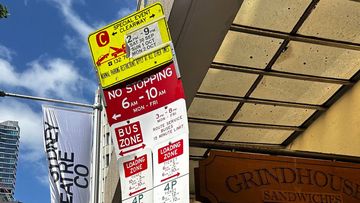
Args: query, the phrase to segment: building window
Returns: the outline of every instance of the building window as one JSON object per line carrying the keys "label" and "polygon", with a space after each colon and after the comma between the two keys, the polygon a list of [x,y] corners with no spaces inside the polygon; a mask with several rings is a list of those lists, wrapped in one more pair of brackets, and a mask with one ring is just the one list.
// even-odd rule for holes
{"label": "building window", "polygon": [[109,145],[110,143],[110,138],[111,140],[110,135],[110,134],[108,131],[106,134],[106,145]]}
{"label": "building window", "polygon": [[109,166],[110,158],[109,154],[106,155],[105,166],[108,167]]}

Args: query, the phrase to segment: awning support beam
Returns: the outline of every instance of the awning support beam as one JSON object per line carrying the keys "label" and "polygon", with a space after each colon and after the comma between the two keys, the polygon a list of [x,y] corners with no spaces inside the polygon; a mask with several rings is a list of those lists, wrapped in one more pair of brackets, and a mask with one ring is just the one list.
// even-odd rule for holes
{"label": "awning support beam", "polygon": [[279,125],[263,124],[257,123],[253,123],[239,122],[233,121],[231,122],[223,121],[208,119],[195,118],[189,117],[188,120],[191,123],[208,124],[213,125],[228,126],[243,127],[252,128],[271,129],[278,130],[297,131],[304,131],[305,129],[293,126]]}
{"label": "awning support beam", "polygon": [[360,44],[356,43],[342,41],[322,38],[314,37],[310,36],[306,36],[298,34],[290,34],[288,33],[271,30],[253,27],[235,24],[232,24],[230,28],[231,31],[233,31],[250,34],[281,39],[292,41],[296,41],[301,42],[322,45],[332,47],[348,49],[353,50],[360,51]]}
{"label": "awning support beam", "polygon": [[325,83],[336,84],[351,86],[353,86],[355,82],[349,81],[351,80],[332,78],[315,76],[311,75],[307,75],[294,73],[284,72],[272,70],[268,70],[258,69],[248,67],[233,65],[228,64],[212,63],[211,68],[217,69],[244,73],[255,74],[266,76],[270,76],[300,80],[319,82]]}
{"label": "awning support beam", "polygon": [[[231,151],[234,150],[240,152],[257,153],[275,155],[287,156],[296,157],[317,159],[338,161],[356,163],[360,163],[360,157],[344,155],[333,154],[325,153],[314,152],[300,151],[287,149],[280,145],[251,144],[247,143],[239,143],[223,141],[204,140],[198,139],[190,139],[189,143],[190,147],[206,148],[210,149],[219,150],[227,150]],[[200,160],[202,157],[192,156],[191,155],[190,159],[195,160]]]}
{"label": "awning support beam", "polygon": [[253,98],[249,98],[233,96],[216,94],[200,92],[199,91],[196,95],[197,98],[212,99],[217,100],[230,101],[247,103],[260,104],[269,105],[280,106],[297,108],[306,109],[312,109],[316,110],[325,111],[327,108],[320,105],[316,105],[300,103],[289,102],[272,100]]}

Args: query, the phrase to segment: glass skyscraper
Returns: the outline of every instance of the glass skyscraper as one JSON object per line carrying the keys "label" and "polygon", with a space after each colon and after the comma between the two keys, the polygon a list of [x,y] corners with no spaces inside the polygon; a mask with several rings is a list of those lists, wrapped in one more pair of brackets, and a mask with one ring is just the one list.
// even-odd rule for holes
{"label": "glass skyscraper", "polygon": [[16,173],[18,154],[19,148],[19,139],[20,129],[17,121],[6,121],[0,123],[0,202],[13,201],[14,191],[15,187]]}

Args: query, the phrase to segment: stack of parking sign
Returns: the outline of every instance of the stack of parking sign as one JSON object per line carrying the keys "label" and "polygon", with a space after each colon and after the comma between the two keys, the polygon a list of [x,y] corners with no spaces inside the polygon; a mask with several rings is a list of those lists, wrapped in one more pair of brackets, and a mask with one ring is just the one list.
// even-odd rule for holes
{"label": "stack of parking sign", "polygon": [[187,113],[182,84],[170,35],[161,4],[157,3],[147,7],[109,25],[89,35],[89,44],[99,80],[103,90],[108,122],[110,126],[119,168],[122,197],[122,201],[134,203],[147,202],[167,203],[176,202],[189,202],[189,153]]}

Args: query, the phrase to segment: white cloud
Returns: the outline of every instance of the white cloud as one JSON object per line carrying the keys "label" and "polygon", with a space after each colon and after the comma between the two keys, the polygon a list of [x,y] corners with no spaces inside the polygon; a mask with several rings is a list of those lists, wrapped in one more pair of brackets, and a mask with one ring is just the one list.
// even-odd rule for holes
{"label": "white cloud", "polygon": [[[69,25],[71,29],[75,31],[79,35],[76,37],[72,37],[66,34],[64,38],[65,42],[65,47],[73,52],[77,56],[84,58],[91,58],[90,53],[87,42],[87,38],[90,33],[94,32],[97,28],[105,26],[107,23],[102,21],[96,22],[91,25],[83,20],[79,15],[73,8],[73,4],[76,1],[70,0],[49,0],[61,13],[64,18],[65,22]],[[115,21],[116,20],[125,16],[135,11],[136,9],[136,3],[126,1],[124,7],[119,10],[115,17]],[[80,3],[84,4],[86,2],[77,0],[76,3]]]}
{"label": "white cloud", "polygon": [[53,0],[58,6],[60,10],[65,18],[65,20],[68,24],[74,30],[86,41],[88,34],[89,34],[96,29],[92,27],[82,20],[78,15],[72,8],[71,3],[70,1],[58,0]]}
{"label": "white cloud", "polygon": [[49,175],[44,173],[43,175],[40,175],[35,178],[43,185],[46,186],[50,185],[49,184]]}
{"label": "white cloud", "polygon": [[[22,72],[16,72],[16,69],[10,62],[0,58],[0,70],[1,74],[0,81],[0,87],[5,87],[10,89],[20,87],[28,90],[34,93],[38,96],[51,97],[55,96],[65,100],[85,102],[82,96],[82,92],[89,91],[95,92],[96,84],[82,77],[76,70],[78,70],[71,61],[58,58],[54,58],[45,60],[36,60],[28,64],[29,68]],[[47,170],[45,161],[45,155],[43,147],[43,135],[42,116],[40,112],[36,112],[28,105],[20,100],[16,100],[9,97],[0,98],[0,121],[14,120],[19,122],[20,130],[20,150],[19,161],[24,161],[25,166],[29,164],[38,171],[36,177],[43,185],[48,185],[47,178]],[[40,170],[42,165],[44,169]]]}
{"label": "white cloud", "polygon": [[[38,59],[29,63],[27,69],[21,72],[15,67],[9,61],[14,53],[4,46],[1,46],[0,61],[0,87],[9,90],[19,87],[30,92],[28,94],[50,98],[56,98],[73,101],[88,103],[84,98],[85,93],[94,93],[97,87],[96,83],[85,78],[76,70],[80,70],[70,61],[59,58]],[[17,100],[6,97],[0,99],[0,121],[13,120],[18,120],[21,127],[20,135],[21,149],[25,151],[20,158],[29,161],[38,161],[44,156],[42,138],[42,118],[41,114],[34,111],[25,103],[21,103]]]}
{"label": "white cloud", "polygon": [[42,133],[42,119],[40,114],[33,111],[30,107],[25,104],[13,99],[5,97],[0,100],[0,121],[13,120],[19,122],[20,130],[20,147],[25,153],[20,154],[20,158],[30,161],[37,161],[46,155],[45,154],[43,148]]}
{"label": "white cloud", "polygon": [[136,10],[129,8],[131,7],[125,7],[123,8],[122,8],[118,11],[117,16],[118,18],[122,18],[126,16],[135,11]]}
{"label": "white cloud", "polygon": [[13,66],[6,60],[0,58],[0,69],[1,75],[0,80],[0,84],[8,85],[12,85],[15,86],[18,80],[17,76],[18,75],[14,74],[14,70],[15,71]]}
{"label": "white cloud", "polygon": [[74,52],[74,56],[79,57],[86,58],[90,59],[91,58],[90,51],[87,45],[81,40],[80,40],[77,38],[72,37],[68,35],[65,35],[64,38],[65,42],[65,46],[68,50],[72,51],[73,54]]}
{"label": "white cloud", "polygon": [[5,121],[9,120],[18,121],[20,128],[20,149],[19,158],[18,162],[22,162],[22,165],[29,167],[33,170],[36,170],[36,177],[43,185],[48,185],[48,182],[45,181],[48,173],[47,170],[47,165],[43,143],[43,133],[42,118],[41,114],[34,111],[27,105],[25,103],[21,103],[17,100],[10,98],[6,97],[0,99],[0,121]]}
{"label": "white cloud", "polygon": [[90,33],[96,30],[97,29],[87,23],[83,20],[81,18],[73,9],[72,6],[72,1],[70,0],[50,0],[50,2],[54,4],[59,10],[63,16],[65,21],[78,35],[77,37],[71,37],[67,35],[64,37],[65,43],[66,48],[73,51],[76,55],[85,58],[89,58],[90,54],[87,43],[87,38]]}
{"label": "white cloud", "polygon": [[11,61],[12,60],[12,56],[15,55],[15,52],[0,44],[0,58],[5,58],[3,59]]}
{"label": "white cloud", "polygon": [[35,165],[37,169],[36,176],[35,174],[37,181],[39,181],[42,185],[46,186],[49,186],[49,176],[48,165],[48,161],[44,155],[44,159],[38,161],[33,165]]}
{"label": "white cloud", "polygon": [[21,87],[30,90],[36,95],[40,96],[53,97],[69,100],[84,101],[81,96],[89,91],[94,92],[96,88],[96,84],[93,82],[80,75],[78,68],[74,66],[72,62],[59,58],[54,58],[46,60],[36,60],[28,64],[29,68],[22,72],[16,72],[16,70],[7,60],[0,59],[0,71],[3,77],[0,78],[0,84],[16,87]]}
{"label": "white cloud", "polygon": [[[70,61],[59,58],[53,58],[45,60],[39,59],[28,64],[28,69],[22,72],[17,72],[15,67],[8,61],[0,58],[0,73],[1,71],[0,84],[1,88],[5,87],[10,89],[20,87],[31,92],[38,96],[51,97],[58,97],[62,99],[73,101],[85,102],[82,96],[82,92],[89,91],[95,92],[96,84],[84,78],[77,72],[78,68]],[[36,112],[27,104],[20,100],[16,100],[10,97],[0,97],[0,121],[14,120],[19,122],[20,130],[20,148],[21,152],[19,156],[19,161],[23,161],[26,165],[31,164],[32,168],[36,168],[38,172],[36,176],[37,180],[43,184],[48,185],[47,178],[47,170],[45,160],[45,155],[43,147],[43,135],[42,116],[40,112]],[[44,166],[42,170],[40,166]]]}

